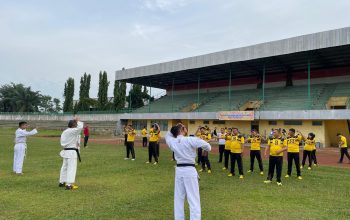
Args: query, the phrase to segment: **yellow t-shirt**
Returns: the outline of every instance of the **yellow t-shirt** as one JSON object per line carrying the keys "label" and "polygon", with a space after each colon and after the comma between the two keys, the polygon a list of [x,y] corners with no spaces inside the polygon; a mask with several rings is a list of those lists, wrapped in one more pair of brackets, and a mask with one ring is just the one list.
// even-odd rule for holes
{"label": "yellow t-shirt", "polygon": [[147,130],[146,129],[142,129],[141,133],[142,135],[142,137],[147,137]]}
{"label": "yellow t-shirt", "polygon": [[155,132],[153,128],[151,128],[149,134],[150,134],[149,141],[150,142],[157,142],[159,140],[160,136],[160,131]]}
{"label": "yellow t-shirt", "polygon": [[200,137],[201,139],[207,141],[205,142],[209,142],[211,139],[211,134],[209,133],[205,133],[207,134],[201,134]]}
{"label": "yellow t-shirt", "polygon": [[225,150],[231,150],[232,136],[232,134],[226,134],[225,137],[226,142],[225,143]]}
{"label": "yellow t-shirt", "polygon": [[288,152],[294,153],[298,153],[299,151],[299,144],[302,139],[302,136],[298,135],[297,136],[291,137],[287,137],[286,141],[285,139],[284,141],[284,145],[288,147]]}
{"label": "yellow t-shirt", "polygon": [[339,147],[344,148],[348,147],[347,146],[347,141],[346,137],[345,137],[341,135],[341,141],[344,143]]}
{"label": "yellow t-shirt", "polygon": [[252,137],[248,138],[248,140],[251,144],[251,150],[260,150],[261,142],[261,137],[259,136],[255,136],[257,137]]}
{"label": "yellow t-shirt", "polygon": [[135,130],[131,130],[133,131],[129,131],[127,135],[127,142],[134,142],[135,138]]}
{"label": "yellow t-shirt", "polygon": [[316,143],[315,139],[311,140],[312,139],[306,139],[305,142],[304,150],[308,151],[312,151],[316,149]]}
{"label": "yellow t-shirt", "polygon": [[244,143],[244,137],[240,135],[235,135],[237,136],[232,136],[231,149],[231,153],[242,153],[242,146]]}
{"label": "yellow t-shirt", "polygon": [[283,152],[282,152],[278,154],[277,155],[277,151],[279,151],[283,149],[283,140],[279,138],[275,138],[273,139],[268,141],[268,144],[270,148],[270,156],[283,156]]}

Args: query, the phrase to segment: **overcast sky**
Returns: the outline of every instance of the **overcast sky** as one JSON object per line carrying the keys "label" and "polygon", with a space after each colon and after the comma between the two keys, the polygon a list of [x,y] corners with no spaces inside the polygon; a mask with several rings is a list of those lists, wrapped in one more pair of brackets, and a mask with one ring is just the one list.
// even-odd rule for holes
{"label": "overcast sky", "polygon": [[109,0],[62,0],[58,1],[42,0],[0,0],[0,85],[11,82],[22,83],[51,96],[61,98],[65,80],[72,76],[76,81],[76,94],[78,94],[80,76],[85,72],[92,74],[92,87],[89,95],[94,98],[97,94],[98,74],[101,69],[107,71],[111,82],[110,95],[112,95],[114,72],[124,67],[129,68],[166,61],[259,43],[327,30],[350,26],[350,0],[251,0]]}

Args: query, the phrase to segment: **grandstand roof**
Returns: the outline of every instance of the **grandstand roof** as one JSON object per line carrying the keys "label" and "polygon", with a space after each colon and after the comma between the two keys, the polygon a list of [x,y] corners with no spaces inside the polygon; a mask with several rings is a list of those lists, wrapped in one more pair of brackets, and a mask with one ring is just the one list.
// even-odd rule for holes
{"label": "grandstand roof", "polygon": [[199,75],[201,83],[215,80],[228,80],[231,69],[233,78],[251,76],[257,75],[262,73],[263,67],[265,64],[266,74],[273,74],[306,70],[309,59],[312,69],[319,69],[346,66],[350,65],[350,27],[316,33],[275,41],[202,55],[156,64],[127,69],[116,71],[116,80],[122,80],[132,84],[149,85],[152,81],[152,87],[163,88],[170,88],[174,80],[174,85],[197,83]]}

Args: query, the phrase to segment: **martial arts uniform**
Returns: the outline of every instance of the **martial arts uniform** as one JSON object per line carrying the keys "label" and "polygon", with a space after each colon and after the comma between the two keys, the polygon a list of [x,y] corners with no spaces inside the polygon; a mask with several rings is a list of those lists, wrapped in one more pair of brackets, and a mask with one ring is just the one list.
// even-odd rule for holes
{"label": "martial arts uniform", "polygon": [[226,132],[225,138],[226,142],[225,140],[224,156],[224,168],[223,168],[224,170],[228,169],[230,156],[231,150],[232,134],[227,134]]}
{"label": "martial arts uniform", "polygon": [[165,138],[166,142],[170,149],[174,152],[177,163],[175,174],[174,206],[174,220],[184,220],[184,201],[186,196],[189,204],[190,212],[190,220],[201,220],[201,212],[200,199],[198,179],[198,174],[195,168],[196,147],[197,148],[201,147],[204,150],[208,152],[212,149],[209,143],[196,137],[185,137],[180,135],[175,139],[169,131]]}
{"label": "martial arts uniform", "polygon": [[124,159],[129,159],[130,157],[130,153],[131,153],[133,161],[135,158],[134,142],[135,140],[135,130],[132,130],[128,132],[126,147],[126,158]]}
{"label": "martial arts uniform", "polygon": [[60,142],[63,149],[60,153],[60,155],[63,159],[63,163],[61,169],[59,182],[62,183],[60,184],[64,183],[68,186],[71,186],[75,181],[76,174],[77,168],[77,159],[80,158],[79,148],[80,134],[83,128],[83,122],[78,121],[77,123],[77,127],[75,128],[68,128],[64,131],[63,132],[61,136]]}
{"label": "martial arts uniform", "polygon": [[270,152],[269,161],[269,167],[268,172],[267,183],[271,182],[273,178],[275,169],[276,169],[276,173],[277,183],[281,183],[281,179],[283,160],[283,152],[277,153],[277,152],[282,150],[283,148],[283,139],[279,138],[273,138],[268,141],[269,148]]}
{"label": "martial arts uniform", "polygon": [[158,163],[158,159],[156,150],[157,146],[157,143],[159,139],[160,133],[160,131],[155,132],[153,128],[151,128],[149,134],[150,134],[149,141],[149,149],[148,147],[149,158],[148,163],[151,163],[152,161],[152,156],[155,160],[155,163]]}
{"label": "martial arts uniform", "polygon": [[39,132],[35,129],[33,129],[33,130],[29,132],[23,129],[19,128],[18,128],[15,133],[15,140],[14,153],[13,172],[17,174],[22,174],[22,172],[23,164],[26,152],[27,145],[26,142],[27,137],[30,136],[37,134]]}
{"label": "martial arts uniform", "polygon": [[238,168],[240,177],[241,179],[243,176],[243,170],[242,153],[242,149],[244,142],[244,137],[240,135],[234,135],[233,137],[232,135],[231,150],[230,156],[231,158],[231,171],[229,175],[230,176],[234,176],[235,174],[235,162],[237,161]]}
{"label": "martial arts uniform", "polygon": [[297,135],[292,137],[288,136],[286,140],[284,140],[284,145],[287,146],[288,150],[287,156],[288,164],[288,168],[286,177],[288,177],[291,175],[293,162],[294,161],[296,168],[297,172],[297,176],[300,180],[301,178],[300,160],[299,151],[299,145],[302,139],[302,137],[301,135]]}
{"label": "martial arts uniform", "polygon": [[222,163],[224,151],[225,149],[225,134],[220,132],[217,135],[218,139],[219,151],[219,163]]}
{"label": "martial arts uniform", "polygon": [[144,127],[144,130],[143,128],[141,132],[142,138],[142,145],[143,147],[147,147],[147,131]]}
{"label": "martial arts uniform", "polygon": [[[316,150],[316,143],[315,139],[311,139],[307,138],[305,141],[305,144],[303,152],[302,167],[305,166],[306,159],[308,156],[309,168],[307,169],[311,169],[312,164],[313,160],[313,151]],[[317,165],[317,161],[316,159],[316,163]]]}
{"label": "martial arts uniform", "polygon": [[343,161],[344,154],[349,160],[350,162],[350,156],[348,152],[347,142],[346,137],[345,137],[341,135],[340,138],[340,140],[344,143],[339,146],[340,148],[340,152],[341,156],[339,162],[342,163]]}
{"label": "martial arts uniform", "polygon": [[259,135],[255,136],[248,138],[248,142],[252,143],[251,144],[250,149],[250,171],[253,172],[254,168],[254,164],[255,158],[257,159],[259,166],[260,172],[263,172],[263,166],[261,154],[260,148],[261,150],[261,136]]}

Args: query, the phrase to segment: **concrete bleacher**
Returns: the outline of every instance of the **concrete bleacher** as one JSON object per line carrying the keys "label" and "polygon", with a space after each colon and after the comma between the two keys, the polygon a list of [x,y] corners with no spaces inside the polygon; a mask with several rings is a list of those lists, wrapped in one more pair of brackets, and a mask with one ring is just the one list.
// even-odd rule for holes
{"label": "concrete bleacher", "polygon": [[[265,102],[260,106],[259,110],[297,110],[312,109],[321,110],[326,109],[326,104],[330,97],[337,96],[346,96],[350,98],[350,82],[345,83],[331,84],[311,84],[311,103],[309,103],[308,95],[308,89],[307,85],[294,86],[288,87],[266,88],[265,91]],[[227,91],[215,92],[200,94],[200,100],[199,105],[195,109],[187,108],[186,107],[197,103],[197,93],[169,96],[165,96],[151,103],[150,112],[179,112],[185,109],[189,111],[212,112],[230,110],[239,110],[243,105],[249,101],[258,101],[262,100],[262,93],[261,89],[249,89],[245,90],[235,90],[231,91],[231,106],[229,106],[229,95]],[[149,112],[149,106],[147,105],[132,112],[136,113],[144,113]],[[350,108],[349,104],[346,108]]]}

